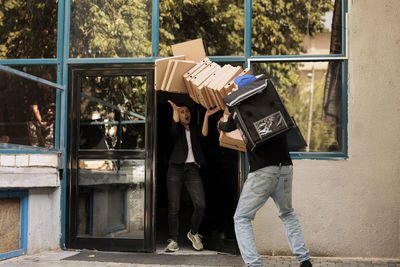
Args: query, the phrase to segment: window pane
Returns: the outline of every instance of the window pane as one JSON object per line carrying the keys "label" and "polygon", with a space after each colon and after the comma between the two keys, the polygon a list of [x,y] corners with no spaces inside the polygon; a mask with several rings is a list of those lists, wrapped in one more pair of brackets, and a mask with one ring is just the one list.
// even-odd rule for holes
{"label": "window pane", "polygon": [[86,236],[119,238],[144,239],[144,202],[145,160],[136,159],[134,160],[120,160],[116,159],[110,160],[99,159],[97,160],[81,159],[79,162],[79,189],[78,212],[78,236]]}
{"label": "window pane", "polygon": [[20,249],[21,216],[20,203],[20,198],[0,198],[0,254]]}
{"label": "window pane", "polygon": [[338,152],[342,150],[342,73],[342,62],[287,62],[285,63],[256,63],[252,65],[253,73],[265,73],[274,83],[284,102],[286,107],[295,120],[308,145],[305,151],[322,152],[334,151]]}
{"label": "window pane", "polygon": [[151,56],[151,24],[152,4],[152,0],[126,0],[112,1],[90,0],[72,0],[71,5],[70,55],[70,56],[76,58],[121,57],[142,57]]}
{"label": "window pane", "polygon": [[252,30],[253,34],[252,39],[252,55],[290,55],[313,54],[340,54],[342,51],[342,9],[341,4],[342,0],[327,0],[277,1],[253,0],[252,9],[253,9]]}
{"label": "window pane", "polygon": [[84,77],[81,82],[81,95],[80,136],[80,149],[103,149],[107,150],[122,149],[144,149],[145,145],[145,105],[146,77],[142,76],[112,76],[108,77]]}
{"label": "window pane", "polygon": [[160,52],[160,56],[168,56],[172,55],[171,45],[182,42],[199,38],[202,38],[205,42],[208,49],[208,55],[213,56],[224,56],[243,55],[244,47],[244,0],[208,1],[197,0],[193,1],[174,1],[160,0],[160,21],[159,26],[160,30],[159,34]]}
{"label": "window pane", "polygon": [[57,82],[57,66],[53,65],[32,65],[26,66],[12,66],[12,68],[29,74],[55,83]]}
{"label": "window pane", "polygon": [[13,1],[0,1],[0,59],[23,58],[55,58],[57,49],[57,14],[58,0],[15,0]]}
{"label": "window pane", "polygon": [[[54,148],[56,93],[57,89],[4,71],[0,71],[0,104],[0,142],[39,147]],[[28,70],[28,73],[34,73],[38,76],[50,81],[55,81],[56,67],[52,66],[37,66],[35,67],[21,67],[19,69]]]}

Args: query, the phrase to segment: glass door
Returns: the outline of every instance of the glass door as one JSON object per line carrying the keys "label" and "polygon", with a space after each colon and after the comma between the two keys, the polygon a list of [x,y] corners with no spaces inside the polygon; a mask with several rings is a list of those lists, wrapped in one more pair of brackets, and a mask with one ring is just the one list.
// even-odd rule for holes
{"label": "glass door", "polygon": [[69,216],[67,246],[74,248],[125,251],[153,251],[154,246],[152,209],[154,210],[152,189],[153,183],[153,165],[152,111],[153,103],[152,98],[153,71],[150,67],[140,66],[119,66],[106,68],[90,66],[86,68],[78,67],[71,67],[70,81],[72,84],[69,141],[70,146],[69,157]]}

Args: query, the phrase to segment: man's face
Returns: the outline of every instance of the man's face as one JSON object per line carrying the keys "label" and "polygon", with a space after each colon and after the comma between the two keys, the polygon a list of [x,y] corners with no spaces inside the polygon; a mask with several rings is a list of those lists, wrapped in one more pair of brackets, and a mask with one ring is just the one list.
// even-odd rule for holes
{"label": "man's face", "polygon": [[191,116],[190,112],[188,107],[184,106],[179,109],[179,116],[180,122],[184,125],[188,125],[190,124]]}

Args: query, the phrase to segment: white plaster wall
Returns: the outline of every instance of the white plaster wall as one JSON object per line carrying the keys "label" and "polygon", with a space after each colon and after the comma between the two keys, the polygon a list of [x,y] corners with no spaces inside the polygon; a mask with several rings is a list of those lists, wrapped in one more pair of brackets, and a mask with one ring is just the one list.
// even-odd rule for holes
{"label": "white plaster wall", "polygon": [[61,227],[61,217],[60,202],[61,190],[59,186],[55,188],[37,188],[29,190],[29,196],[28,215],[29,219],[28,224],[28,254],[33,254],[48,250],[55,249],[60,247]]}
{"label": "white plaster wall", "polygon": [[28,167],[0,167],[0,189],[28,188],[41,187],[55,187],[60,186],[60,180],[58,175],[58,171],[56,168],[48,167],[40,167],[36,168]]}
{"label": "white plaster wall", "polygon": [[58,175],[59,159],[59,155],[55,154],[0,154],[0,189],[26,188],[37,187],[55,187],[60,186],[60,181]]}
{"label": "white plaster wall", "polygon": [[[294,167],[293,203],[299,216],[306,242],[313,256],[385,257],[400,258],[400,100],[400,0],[349,0],[349,65],[348,120],[348,137],[349,159],[336,161],[314,160],[295,160]],[[281,223],[277,215],[277,210],[271,200],[258,212],[254,225],[257,246],[261,254],[291,255]]]}

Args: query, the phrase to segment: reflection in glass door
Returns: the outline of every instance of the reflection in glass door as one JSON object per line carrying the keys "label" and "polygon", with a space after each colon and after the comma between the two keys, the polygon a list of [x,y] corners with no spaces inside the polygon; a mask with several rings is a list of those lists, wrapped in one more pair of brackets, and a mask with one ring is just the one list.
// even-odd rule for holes
{"label": "reflection in glass door", "polygon": [[144,183],[145,181],[144,160],[138,159],[132,160],[84,159],[80,159],[78,181],[79,186],[77,235],[80,236],[129,238],[134,239],[144,239]]}
{"label": "reflection in glass door", "polygon": [[132,69],[128,70],[111,70],[97,71],[89,70],[72,70],[73,75],[73,115],[71,119],[70,152],[71,173],[70,178],[69,239],[67,243],[72,248],[83,248],[105,250],[132,251],[151,251],[154,247],[152,239],[152,223],[145,215],[151,213],[151,201],[146,199],[151,188],[152,172],[151,168],[152,154],[151,129],[148,118],[150,111],[145,109],[154,102],[146,103],[146,96],[149,92],[149,87],[153,80],[152,71]]}

